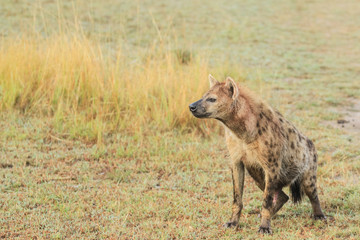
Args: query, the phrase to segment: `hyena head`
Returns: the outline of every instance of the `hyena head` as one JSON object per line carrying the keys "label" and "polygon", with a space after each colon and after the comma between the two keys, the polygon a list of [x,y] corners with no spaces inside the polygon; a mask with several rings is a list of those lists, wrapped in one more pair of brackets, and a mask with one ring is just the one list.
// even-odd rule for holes
{"label": "hyena head", "polygon": [[214,78],[209,74],[210,89],[201,99],[189,105],[189,109],[194,116],[198,118],[214,118],[220,120],[224,120],[232,113],[234,100],[235,102],[238,97],[239,91],[237,84],[229,77],[227,77],[226,81],[221,83]]}

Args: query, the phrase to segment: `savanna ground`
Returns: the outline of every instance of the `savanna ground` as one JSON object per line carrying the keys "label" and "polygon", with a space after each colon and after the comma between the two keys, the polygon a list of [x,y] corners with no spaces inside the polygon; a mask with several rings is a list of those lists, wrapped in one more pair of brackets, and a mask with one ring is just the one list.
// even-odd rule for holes
{"label": "savanna ground", "polygon": [[311,219],[311,206],[307,199],[298,206],[288,202],[272,221],[273,235],[262,237],[266,239],[357,239],[359,235],[360,215],[360,147],[359,113],[360,89],[360,3],[354,0],[342,1],[222,1],[50,1],[2,0],[0,7],[1,54],[0,60],[0,238],[12,239],[257,239],[262,195],[250,178],[246,176],[243,212],[239,231],[221,227],[231,215],[232,187],[227,154],[222,131],[214,121],[201,121],[190,117],[186,105],[198,99],[208,86],[207,75],[211,73],[220,80],[228,75],[247,85],[278,109],[315,143],[319,156],[318,180],[320,199],[328,222],[317,222]]}

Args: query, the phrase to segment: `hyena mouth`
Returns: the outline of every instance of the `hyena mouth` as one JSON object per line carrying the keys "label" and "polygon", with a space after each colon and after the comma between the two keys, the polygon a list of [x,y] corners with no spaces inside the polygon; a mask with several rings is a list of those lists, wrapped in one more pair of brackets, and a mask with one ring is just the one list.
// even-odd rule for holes
{"label": "hyena mouth", "polygon": [[192,112],[193,115],[198,118],[206,118],[210,117],[211,114],[209,113],[204,113]]}

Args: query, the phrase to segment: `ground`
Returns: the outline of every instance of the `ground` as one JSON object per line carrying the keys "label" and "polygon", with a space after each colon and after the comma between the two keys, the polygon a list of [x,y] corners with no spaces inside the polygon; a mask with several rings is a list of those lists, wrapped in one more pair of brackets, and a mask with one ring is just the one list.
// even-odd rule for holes
{"label": "ground", "polygon": [[[64,19],[70,19],[74,11],[84,26],[85,33],[104,42],[105,49],[119,42],[128,50],[129,58],[153,41],[161,41],[163,31],[177,36],[178,48],[197,53],[208,51],[210,61],[214,68],[238,65],[244,73],[245,83],[280,111],[314,142],[319,154],[318,180],[320,200],[325,214],[328,218],[327,222],[318,222],[311,219],[311,206],[307,199],[298,206],[288,202],[272,221],[274,235],[263,237],[270,239],[355,239],[359,237],[360,212],[360,147],[359,125],[351,123],[359,120],[360,83],[359,44],[360,6],[357,1],[280,1],[265,1],[134,1],[123,2],[99,1],[84,2],[40,1],[31,4],[26,1],[4,1],[0,7],[0,29],[3,37],[25,30],[27,21],[39,21],[33,25],[45,32],[57,28],[55,12],[62,12]],[[250,178],[246,176],[243,212],[239,231],[221,227],[231,215],[232,186],[227,154],[222,131],[209,129],[210,134],[201,135],[190,129],[176,129],[164,132],[154,131],[130,135],[120,132],[107,135],[102,146],[70,138],[55,131],[49,119],[21,114],[16,111],[3,111],[0,118],[0,237],[8,239],[69,239],[73,238],[102,239],[257,239],[262,195]],[[32,14],[40,10],[49,21],[46,27],[39,19],[33,19]],[[196,95],[189,103],[201,97]],[[256,86],[259,82],[266,90]]]}

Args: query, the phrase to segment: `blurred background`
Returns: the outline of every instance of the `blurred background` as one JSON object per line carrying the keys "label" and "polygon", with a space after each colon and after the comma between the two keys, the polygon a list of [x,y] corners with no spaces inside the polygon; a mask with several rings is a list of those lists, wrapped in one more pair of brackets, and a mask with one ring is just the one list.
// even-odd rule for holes
{"label": "blurred background", "polygon": [[194,119],[188,111],[188,105],[202,96],[209,87],[207,77],[210,73],[221,81],[230,76],[253,91],[267,101],[314,141],[319,153],[319,178],[320,198],[329,221],[325,223],[313,223],[309,218],[311,206],[307,201],[298,207],[288,203],[273,222],[274,238],[282,238],[285,229],[289,238],[355,238],[359,233],[359,212],[360,130],[360,29],[360,4],[357,0],[342,1],[324,0],[290,1],[273,0],[267,1],[206,1],[198,0],[188,1],[32,0],[2,0],[0,6],[0,237],[15,238],[163,239],[218,238],[231,239],[237,237],[257,238],[258,214],[261,207],[261,194],[250,178],[246,179],[245,205],[240,231],[224,230],[221,226],[230,215],[232,192],[222,128],[215,121]]}

